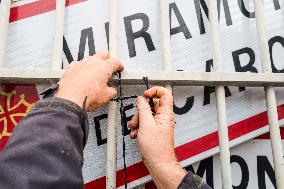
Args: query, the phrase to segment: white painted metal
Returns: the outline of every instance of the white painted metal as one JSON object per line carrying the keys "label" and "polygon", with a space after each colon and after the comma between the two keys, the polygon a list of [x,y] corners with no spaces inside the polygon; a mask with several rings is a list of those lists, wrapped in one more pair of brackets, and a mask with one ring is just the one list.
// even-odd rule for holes
{"label": "white painted metal", "polygon": [[162,49],[163,55],[164,67],[164,71],[170,71],[171,69],[171,48],[170,33],[170,29],[169,10],[169,4],[168,0],[160,0],[160,8],[161,26]]}
{"label": "white painted metal", "polygon": [[[282,146],[278,118],[276,100],[274,88],[271,86],[266,86],[265,89],[266,100],[269,124],[270,128],[271,143],[272,147],[273,156],[275,173],[276,181],[277,188],[284,189],[284,163]],[[262,65],[262,69],[263,73],[272,73],[271,64],[269,54],[268,41],[266,33],[265,20],[263,8],[263,1],[258,0],[254,0],[255,11],[256,15],[256,19],[258,35],[259,46]]]}
{"label": "white painted metal", "polygon": [[[230,162],[230,153],[229,146],[228,131],[226,115],[226,110],[225,93],[224,86],[220,85],[216,86],[217,108],[218,131],[219,139],[220,157],[221,163],[222,189],[232,189],[232,178]],[[211,33],[211,41],[213,53],[213,68],[215,72],[222,72],[221,58],[220,37],[218,18],[217,4],[217,0],[209,0],[209,13]]]}
{"label": "white painted metal", "polygon": [[64,25],[65,15],[65,6],[66,0],[56,0],[56,18],[55,31],[53,47],[52,67],[52,69],[61,69],[62,67],[63,46]]}
{"label": "white painted metal", "polygon": [[0,67],[2,67],[4,63],[7,38],[8,29],[10,13],[11,0],[1,0],[0,7]]}
{"label": "white painted metal", "polygon": [[[108,189],[112,189],[116,188],[116,159],[117,153],[116,155],[117,144],[116,127],[117,115],[116,117],[117,103],[113,101],[109,103],[108,114],[108,122],[107,135],[108,139],[107,144],[107,169],[106,178],[107,176],[106,184],[106,188]],[[118,53],[117,54],[118,44],[118,17],[117,19],[118,12],[117,7],[118,9],[117,0],[110,0],[110,37],[109,35],[110,52],[111,56],[117,57]]]}
{"label": "white painted metal", "polygon": [[108,120],[107,137],[108,141],[107,142],[107,163],[106,176],[107,174],[106,187],[108,189],[115,189],[116,187],[116,151],[117,147],[116,124],[117,122],[116,117],[116,111],[117,107],[116,102],[110,102],[108,110]]}
{"label": "white painted metal", "polygon": [[111,56],[116,57],[118,56],[118,16],[118,4],[117,0],[110,0],[110,14],[109,33],[109,48]]}
{"label": "white painted metal", "polygon": [[[171,39],[170,32],[170,28],[169,11],[169,4],[168,0],[160,0],[160,9],[161,25],[162,49],[164,65],[164,71],[170,71],[171,69],[171,46],[170,37]],[[165,86],[168,90],[172,91],[173,85],[172,87],[171,83],[166,83]]]}
{"label": "white painted metal", "polygon": [[[122,74],[122,83],[126,85],[129,84],[144,84],[142,77],[149,77],[149,84],[159,84],[161,85],[169,82],[176,86],[214,86],[218,85],[233,86],[266,86],[271,85],[280,87],[284,85],[284,74],[258,73],[228,73],[224,72],[220,73],[216,72],[188,72],[166,71],[124,71]],[[65,70],[36,69],[18,69],[2,68],[0,71],[0,81],[4,81],[7,83],[53,83],[61,78]],[[117,77],[112,78],[112,83],[117,83]]]}

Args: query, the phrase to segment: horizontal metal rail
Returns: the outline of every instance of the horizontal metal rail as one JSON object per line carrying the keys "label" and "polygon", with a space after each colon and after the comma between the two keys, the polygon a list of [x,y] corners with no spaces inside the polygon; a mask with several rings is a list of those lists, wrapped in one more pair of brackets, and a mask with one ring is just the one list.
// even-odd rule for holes
{"label": "horizontal metal rail", "polygon": [[[175,71],[129,71],[122,72],[122,83],[126,85],[137,84],[144,84],[142,78],[148,76],[150,84],[157,84],[161,85],[169,83],[178,86],[215,86],[219,85],[230,86],[267,86],[284,87],[284,74],[280,73],[275,74],[269,73],[251,73],[221,72],[223,73],[215,72],[195,72],[181,71],[183,72]],[[57,81],[63,76],[64,70],[40,69],[14,69],[2,68],[0,71],[0,82],[5,83],[53,83]],[[117,83],[117,79],[115,76],[112,80],[113,83]]]}

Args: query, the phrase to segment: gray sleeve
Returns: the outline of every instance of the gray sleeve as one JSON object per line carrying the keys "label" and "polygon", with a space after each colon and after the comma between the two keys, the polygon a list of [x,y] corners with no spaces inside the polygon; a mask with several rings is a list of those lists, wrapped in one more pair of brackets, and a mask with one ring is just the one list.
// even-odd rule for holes
{"label": "gray sleeve", "polygon": [[34,106],[28,114],[17,126],[14,130],[12,135],[3,151],[0,154],[0,188],[3,189],[76,189],[83,189],[84,187],[81,168],[83,164],[83,150],[84,144],[87,138],[88,129],[88,125],[86,117],[86,112],[81,110],[79,106],[67,100],[56,98],[50,98],[40,101]]}
{"label": "gray sleeve", "polygon": [[210,186],[206,184],[207,183],[203,181],[202,178],[197,175],[193,174],[192,172],[188,172],[188,174],[184,177],[182,181],[178,187],[178,189],[211,189],[211,187]]}

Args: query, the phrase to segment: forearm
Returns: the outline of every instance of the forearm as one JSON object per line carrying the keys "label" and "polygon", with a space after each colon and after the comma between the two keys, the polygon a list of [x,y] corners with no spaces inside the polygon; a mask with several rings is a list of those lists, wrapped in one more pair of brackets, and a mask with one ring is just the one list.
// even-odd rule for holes
{"label": "forearm", "polygon": [[175,163],[171,163],[167,162],[163,164],[161,161],[161,164],[157,164],[150,167],[148,165],[148,169],[151,175],[153,180],[158,188],[161,189],[177,189],[182,180],[185,176],[187,173],[177,162]]}
{"label": "forearm", "polygon": [[0,186],[4,188],[27,188],[31,189],[38,188],[54,188],[66,189],[73,188],[83,188],[83,181],[81,171],[83,160],[83,141],[87,132],[87,128],[82,128],[81,113],[80,107],[69,101],[53,98],[40,101],[29,113],[27,117],[21,121],[15,129],[8,143],[3,151],[0,155],[0,169],[6,171],[0,171]]}
{"label": "forearm", "polygon": [[176,163],[169,164],[171,163],[162,164],[155,166],[150,167],[148,168],[151,174],[152,178],[159,189],[211,189],[211,187],[204,182],[199,176],[194,174],[190,172],[186,172],[176,161]]}

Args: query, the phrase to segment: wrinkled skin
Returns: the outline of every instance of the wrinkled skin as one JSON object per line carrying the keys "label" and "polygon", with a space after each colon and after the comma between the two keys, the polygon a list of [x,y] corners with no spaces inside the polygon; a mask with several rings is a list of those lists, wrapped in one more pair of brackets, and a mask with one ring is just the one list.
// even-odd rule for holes
{"label": "wrinkled skin", "polygon": [[57,97],[66,99],[74,102],[80,106],[82,106],[85,98],[87,95],[87,102],[86,106],[88,111],[92,111],[100,107],[116,96],[117,92],[115,88],[108,86],[108,82],[114,73],[118,72],[123,71],[124,67],[119,60],[110,57],[108,53],[102,52],[81,61],[71,63],[67,69],[65,73],[58,83],[59,87],[55,95]]}
{"label": "wrinkled skin", "polygon": [[176,188],[182,179],[186,175],[186,171],[181,168],[176,159],[174,148],[174,128],[173,97],[170,91],[162,87],[154,87],[144,92],[144,96],[147,98],[154,98],[155,108],[154,112],[152,112],[148,102],[144,97],[138,97],[136,103],[137,109],[138,111],[129,123],[129,128],[131,128],[130,137],[134,139],[137,138],[139,149],[142,155],[143,161],[150,172],[152,177],[158,188],[168,189]]}
{"label": "wrinkled skin", "polygon": [[[154,87],[144,92],[145,99],[144,97],[138,97],[136,101],[136,106],[138,111],[129,123],[129,127],[131,130],[130,137],[134,139],[137,138],[137,141],[144,163],[150,172],[153,179],[158,188],[167,189],[176,189],[186,174],[186,172],[178,163],[174,151],[174,124],[173,101],[173,97],[170,91],[162,87]],[[114,73],[123,71],[124,67],[118,60],[110,57],[108,53],[100,53],[84,60],[70,64],[66,72],[58,83],[59,87],[55,95],[57,97],[69,100],[77,104],[82,107],[84,99],[87,95],[87,110],[92,111],[100,107],[116,96],[117,92],[114,88],[108,86],[108,82]],[[154,98],[155,110],[153,114],[146,98]]]}

